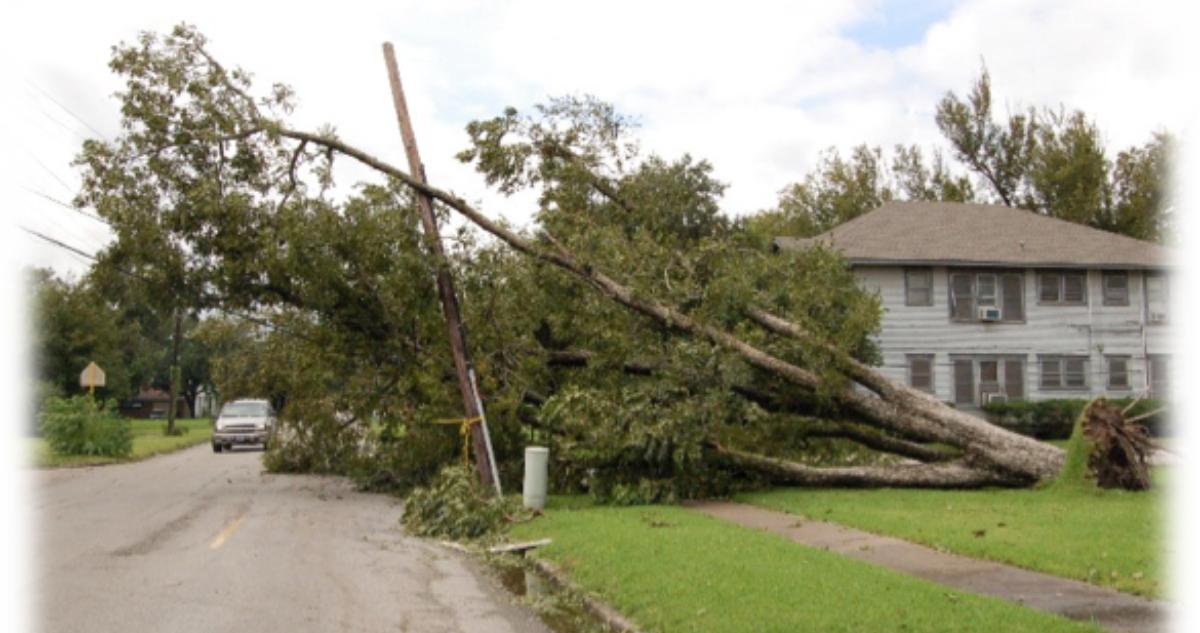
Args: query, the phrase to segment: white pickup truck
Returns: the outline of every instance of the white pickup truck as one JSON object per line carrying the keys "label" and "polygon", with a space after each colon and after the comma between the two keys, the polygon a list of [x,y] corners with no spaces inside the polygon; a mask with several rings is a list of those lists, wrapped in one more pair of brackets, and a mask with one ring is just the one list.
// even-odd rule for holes
{"label": "white pickup truck", "polygon": [[243,399],[230,402],[224,405],[214,424],[212,439],[213,452],[219,453],[224,449],[230,449],[235,445],[260,445],[265,449],[275,425],[275,413],[267,400],[249,399]]}

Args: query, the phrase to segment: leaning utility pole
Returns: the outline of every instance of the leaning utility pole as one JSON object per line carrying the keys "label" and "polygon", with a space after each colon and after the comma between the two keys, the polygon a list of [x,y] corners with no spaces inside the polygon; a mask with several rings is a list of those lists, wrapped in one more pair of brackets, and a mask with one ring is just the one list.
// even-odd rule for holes
{"label": "leaning utility pole", "polygon": [[[498,476],[494,467],[482,404],[477,391],[456,295],[433,212],[433,198],[418,191],[416,195],[427,243],[435,262],[437,273],[437,285],[449,333],[451,347],[467,419],[470,426],[470,434],[480,480],[486,486],[494,485],[498,495],[500,491]],[[421,162],[409,116],[392,45],[384,42],[383,48],[396,111],[411,175],[422,183],[426,182],[424,167]]]}

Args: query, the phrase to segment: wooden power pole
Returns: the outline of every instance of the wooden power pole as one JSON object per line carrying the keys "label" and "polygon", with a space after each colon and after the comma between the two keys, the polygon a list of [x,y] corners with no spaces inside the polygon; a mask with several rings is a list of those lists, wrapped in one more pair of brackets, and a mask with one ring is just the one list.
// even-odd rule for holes
{"label": "wooden power pole", "polygon": [[[478,397],[457,298],[434,215],[432,197],[417,191],[417,199],[426,240],[436,264],[438,289],[449,333],[450,343],[467,419],[480,419],[478,423],[470,424],[470,435],[480,481],[486,486],[494,486],[499,494],[500,487],[492,459],[481,402]],[[384,43],[383,48],[397,117],[411,175],[422,182],[426,182],[425,172],[419,154],[407,107],[393,48],[390,43]]]}

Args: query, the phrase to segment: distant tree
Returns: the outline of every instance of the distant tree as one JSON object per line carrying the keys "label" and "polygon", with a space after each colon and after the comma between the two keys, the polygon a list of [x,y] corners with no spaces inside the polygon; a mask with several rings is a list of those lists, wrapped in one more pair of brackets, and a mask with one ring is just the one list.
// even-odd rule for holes
{"label": "distant tree", "polygon": [[819,234],[869,211],[891,200],[929,200],[968,201],[974,196],[974,189],[967,177],[951,174],[940,153],[934,152],[928,161],[918,146],[896,146],[890,160],[880,148],[860,145],[852,150],[848,158],[844,158],[836,148],[830,148],[823,152],[815,170],[806,175],[801,182],[789,185],[781,191],[777,208],[750,217],[747,222],[750,232],[768,240],[779,235],[808,237]]}
{"label": "distant tree", "polygon": [[1170,134],[1158,133],[1146,144],[1119,152],[1115,161],[1109,158],[1100,130],[1082,111],[1029,107],[1000,119],[993,110],[990,76],[985,67],[964,100],[949,92],[937,105],[936,123],[959,161],[976,176],[987,201],[1030,210],[1053,217],[1158,243],[1169,239],[1171,218],[1175,202],[1170,193],[1170,174],[1174,141]]}
{"label": "distant tree", "polygon": [[39,391],[67,396],[81,393],[80,374],[89,363],[96,362],[106,373],[106,387],[97,390],[97,397],[125,398],[133,388],[131,366],[124,351],[138,340],[138,332],[122,323],[119,313],[89,282],[60,278],[48,269],[27,269],[27,281],[35,318],[33,352],[36,379],[48,385]]}
{"label": "distant tree", "polygon": [[180,317],[179,395],[185,399],[190,410],[195,411],[195,398],[202,387],[211,385],[208,369],[209,350],[191,334],[201,321],[196,313],[178,310],[170,295],[164,297],[159,286],[152,280],[136,276],[121,268],[112,256],[116,249],[111,246],[87,273],[87,280],[114,310],[123,327],[136,336],[130,336],[125,345],[125,359],[134,389],[155,388],[170,393],[172,385],[173,350],[175,342],[175,318]]}
{"label": "distant tree", "polygon": [[938,149],[926,154],[917,146],[896,146],[889,157],[879,147],[857,146],[844,158],[836,148],[825,149],[812,171],[780,192],[777,206],[746,219],[746,226],[763,242],[780,235],[806,237],[819,234],[892,200],[926,200],[993,203],[1031,210],[1045,215],[1149,241],[1168,241],[1174,207],[1170,179],[1175,141],[1170,134],[1159,133],[1143,146],[1126,149],[1110,160],[1099,128],[1079,110],[1024,108],[1001,119],[994,111],[990,78],[985,68],[964,100],[950,92],[938,103],[935,121],[950,145],[954,164],[947,163]]}

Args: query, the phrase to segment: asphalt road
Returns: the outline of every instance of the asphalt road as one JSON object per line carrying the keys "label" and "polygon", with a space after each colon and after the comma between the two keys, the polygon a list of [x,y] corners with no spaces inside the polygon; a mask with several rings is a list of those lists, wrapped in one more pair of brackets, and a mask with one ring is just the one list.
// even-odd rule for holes
{"label": "asphalt road", "polygon": [[37,550],[32,571],[33,618],[44,632],[181,632],[250,630],[264,633],[413,631],[546,633],[547,629],[462,554],[405,534],[398,522],[402,507],[396,498],[358,493],[341,479],[263,474],[260,451],[243,450],[215,455],[204,446],[134,464],[84,469],[50,470],[33,473],[32,501]]}

